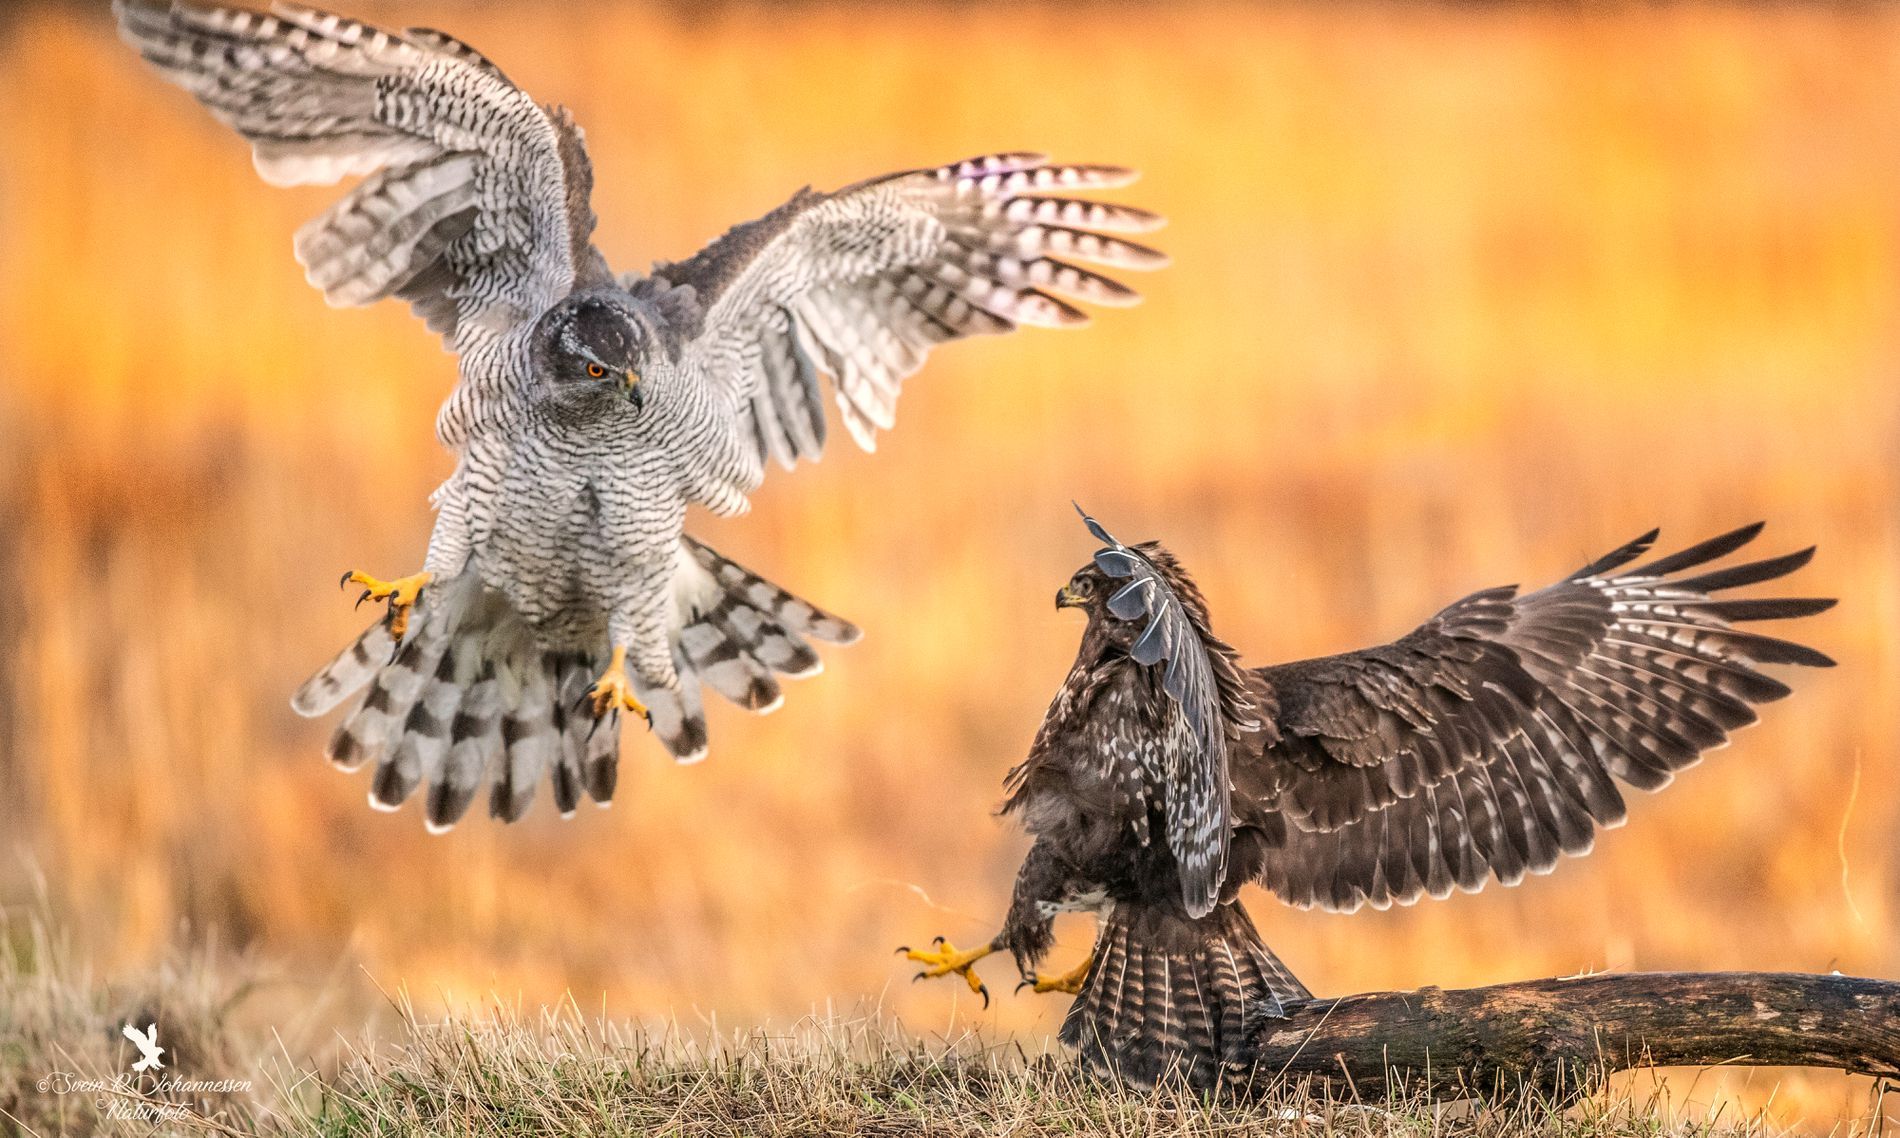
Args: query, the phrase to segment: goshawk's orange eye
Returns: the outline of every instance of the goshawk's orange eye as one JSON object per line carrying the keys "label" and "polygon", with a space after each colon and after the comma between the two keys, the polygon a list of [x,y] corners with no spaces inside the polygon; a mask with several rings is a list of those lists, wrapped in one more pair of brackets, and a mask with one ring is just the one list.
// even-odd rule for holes
{"label": "goshawk's orange eye", "polygon": [[604,378],[607,373],[605,368],[597,364],[591,363],[586,366],[586,371],[589,377],[597,379]]}

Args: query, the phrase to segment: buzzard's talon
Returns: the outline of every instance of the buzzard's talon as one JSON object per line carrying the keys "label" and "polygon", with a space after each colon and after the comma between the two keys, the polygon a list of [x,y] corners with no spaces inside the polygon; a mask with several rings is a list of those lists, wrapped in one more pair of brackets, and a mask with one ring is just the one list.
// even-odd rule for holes
{"label": "buzzard's talon", "polygon": [[432,573],[422,572],[388,581],[383,580],[358,571],[351,571],[344,574],[340,582],[340,587],[355,583],[364,587],[364,591],[355,604],[357,608],[366,600],[387,600],[389,604],[389,632],[400,641],[406,632],[410,609],[416,604],[423,590],[433,579]]}
{"label": "buzzard's talon", "polygon": [[1045,978],[1032,971],[1024,975],[1016,990],[1029,986],[1037,994],[1056,992],[1074,996],[1080,994],[1094,963],[1094,956],[1092,952],[1073,969],[1058,976]]}
{"label": "buzzard's talon", "polygon": [[990,1001],[988,990],[971,966],[997,950],[994,942],[970,950],[960,950],[941,936],[932,939],[933,951],[916,950],[905,947],[898,949],[909,959],[927,966],[913,977],[913,981],[956,974],[964,979],[973,993],[982,997],[984,1007],[988,1008]]}
{"label": "buzzard's talon", "polygon": [[622,646],[614,646],[608,667],[586,694],[591,699],[594,713],[597,717],[605,716],[611,709],[630,712],[643,718],[651,725],[651,716],[646,707],[637,698],[625,667],[626,649]]}

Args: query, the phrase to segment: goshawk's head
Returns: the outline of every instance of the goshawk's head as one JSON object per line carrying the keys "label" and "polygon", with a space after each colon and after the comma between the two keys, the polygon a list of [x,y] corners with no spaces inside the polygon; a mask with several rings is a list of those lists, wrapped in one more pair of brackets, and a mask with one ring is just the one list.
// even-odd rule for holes
{"label": "goshawk's head", "polygon": [[678,354],[678,333],[671,325],[664,305],[613,287],[578,292],[548,310],[536,324],[532,344],[535,374],[545,383],[545,395],[563,407],[603,409],[622,399],[639,412],[645,407],[649,394],[648,377],[658,364],[669,362]]}

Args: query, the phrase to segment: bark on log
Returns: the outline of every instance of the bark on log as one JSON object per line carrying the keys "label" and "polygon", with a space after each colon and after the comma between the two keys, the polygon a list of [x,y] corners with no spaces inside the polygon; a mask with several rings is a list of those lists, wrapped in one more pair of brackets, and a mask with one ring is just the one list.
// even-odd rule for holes
{"label": "bark on log", "polygon": [[1821,1067],[1874,1076],[1900,1077],[1900,983],[1842,976],[1787,973],[1647,973],[1536,980],[1472,989],[1363,994],[1291,1005],[1288,1018],[1265,1021],[1253,1033],[1255,1080],[1312,1077],[1348,1084],[1354,1094],[1377,1098],[1403,1088],[1440,1096],[1496,1093],[1525,1085],[1572,1092],[1582,1089],[1596,1073],[1642,1066],[1702,1066],[1724,1064]]}

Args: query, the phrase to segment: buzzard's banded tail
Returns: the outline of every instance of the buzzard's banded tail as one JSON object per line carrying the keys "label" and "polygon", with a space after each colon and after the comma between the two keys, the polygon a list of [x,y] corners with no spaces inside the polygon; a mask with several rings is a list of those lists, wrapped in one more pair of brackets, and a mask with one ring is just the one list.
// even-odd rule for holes
{"label": "buzzard's banded tail", "polygon": [[1118,902],[1099,933],[1093,965],[1082,991],[1068,1011],[1059,1037],[1095,1072],[1143,1089],[1170,1080],[1200,1088],[1247,1077],[1245,1042],[1249,1029],[1264,1017],[1282,1015],[1284,1002],[1311,998],[1308,991],[1263,943],[1247,914],[1236,901],[1222,904],[1201,918],[1189,918],[1175,906]]}
{"label": "buzzard's banded tail", "polygon": [[[393,811],[425,784],[426,823],[432,831],[443,832],[459,821],[487,782],[490,815],[512,822],[526,814],[544,768],[561,815],[570,817],[584,794],[604,807],[616,788],[621,720],[617,711],[597,720],[586,706],[586,694],[608,661],[605,642],[598,652],[549,651],[501,594],[485,588],[471,570],[427,589],[410,615],[410,631],[398,645],[385,620],[373,626],[296,692],[292,707],[305,716],[323,715],[367,687],[330,742],[328,756],[346,771],[375,764],[369,798],[373,807]],[[749,710],[768,712],[782,702],[777,675],[814,675],[823,665],[808,640],[849,643],[860,635],[855,627],[782,590],[689,538],[684,537],[674,582],[676,690],[635,684],[651,715],[652,731],[680,762],[697,761],[707,753],[707,733],[700,693],[702,683]]]}

